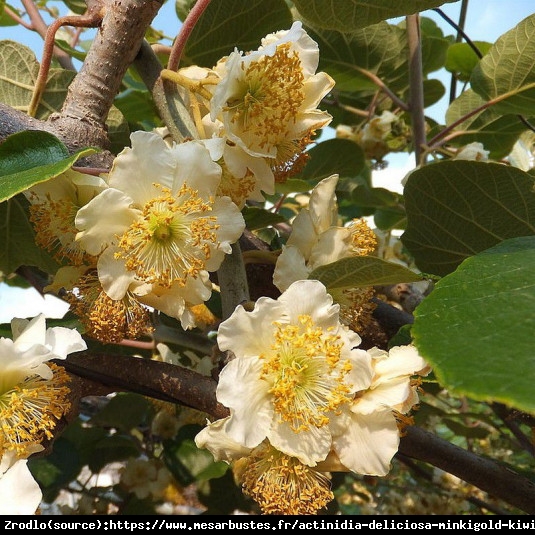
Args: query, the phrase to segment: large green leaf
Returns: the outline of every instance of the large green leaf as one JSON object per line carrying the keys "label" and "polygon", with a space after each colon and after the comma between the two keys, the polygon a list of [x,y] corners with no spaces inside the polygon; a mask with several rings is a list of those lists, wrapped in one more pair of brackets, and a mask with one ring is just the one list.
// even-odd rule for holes
{"label": "large green leaf", "polygon": [[406,33],[401,27],[382,22],[347,34],[335,30],[317,29],[309,32],[314,40],[318,42],[320,50],[320,69],[329,73],[336,80],[336,91],[368,91],[372,93],[378,89],[375,83],[357,69],[363,69],[379,76],[387,86],[393,90],[404,90],[408,85],[406,42]]}
{"label": "large green leaf", "polygon": [[[22,44],[8,40],[0,41],[0,101],[12,107],[27,112],[31,100],[39,69],[39,64],[32,50]],[[65,98],[68,86],[76,73],[61,69],[51,69],[48,76],[47,84],[36,113],[36,118],[43,119],[49,116],[52,111],[59,111]]]}
{"label": "large green leaf", "polygon": [[291,28],[293,21],[290,10],[284,0],[234,0],[230,2],[211,2],[206,9],[193,30],[188,40],[183,58],[184,62],[206,67],[213,67],[219,59],[231,53],[235,47],[243,51],[256,50],[260,45],[261,39],[270,33]]}
{"label": "large green leaf", "polygon": [[305,167],[300,175],[301,178],[317,183],[322,179],[334,174],[338,174],[341,178],[352,178],[358,176],[365,165],[365,156],[360,146],[350,140],[334,138],[320,143],[312,148],[308,151],[309,159]]}
{"label": "large green leaf", "polygon": [[458,121],[462,121],[455,128],[455,133],[468,132],[457,136],[451,140],[451,144],[462,145],[477,141],[483,143],[485,149],[489,150],[491,159],[500,159],[509,154],[520,135],[526,130],[526,126],[516,114],[499,114],[493,106],[483,110],[465,120],[461,119],[485,103],[482,97],[470,89],[461,94],[449,107],[446,113],[446,124],[451,125]]}
{"label": "large green leaf", "polygon": [[393,284],[404,282],[413,282],[422,280],[422,276],[399,264],[388,262],[377,257],[367,256],[355,256],[341,259],[330,264],[318,267],[310,273],[308,278],[321,281],[329,290]]}
{"label": "large green leaf", "polygon": [[[480,60],[473,48],[466,43],[454,43],[448,48],[445,66],[446,70],[454,74],[459,81],[468,82],[473,70]],[[485,55],[492,46],[492,44],[484,41],[474,41],[473,43],[482,55]]]}
{"label": "large green leaf", "polygon": [[[367,92],[371,94],[377,90],[377,85],[360,70],[362,69],[377,75],[386,86],[394,92],[406,91],[409,85],[408,70],[408,51],[406,30],[400,26],[381,22],[370,26],[347,33],[319,28],[309,29],[309,33],[318,44],[320,49],[320,69],[330,74],[336,82],[335,91],[346,92]],[[449,43],[448,39],[422,34],[422,64],[424,75],[443,67]]]}
{"label": "large green leaf", "polygon": [[[355,29],[365,27],[387,19],[408,15],[434,8],[446,3],[444,0],[405,0],[401,2],[397,0],[313,0],[293,0],[301,16],[318,28],[335,29],[341,31],[349,32]],[[452,2],[457,0],[446,0]]]}
{"label": "large green leaf", "polygon": [[494,105],[496,110],[502,113],[516,113],[526,115],[535,114],[535,15],[531,15],[519,23],[516,27],[502,35],[474,69],[470,80],[472,89],[485,100],[498,99],[498,103]]}
{"label": "large green leaf", "polygon": [[6,274],[12,273],[22,265],[35,266],[48,273],[55,273],[59,266],[46,252],[35,244],[34,231],[28,219],[27,210],[27,202],[23,195],[19,195],[0,204],[0,271]]}
{"label": "large green leaf", "polygon": [[0,146],[0,202],[6,200],[38,183],[43,182],[62,173],[73,166],[78,159],[93,153],[95,149],[83,149],[70,156],[67,149],[53,134],[41,131],[24,131],[9,136]]}
{"label": "large green leaf", "polygon": [[411,330],[415,345],[426,360],[430,363],[439,382],[451,392],[484,401],[497,401],[535,414],[534,380],[535,376],[535,361],[533,357],[533,334],[535,330],[535,279],[532,272],[535,261],[535,235],[507,240],[464,261],[455,272],[440,280],[433,291],[415,310],[415,320]]}
{"label": "large green leaf", "polygon": [[459,160],[435,163],[416,170],[410,174],[404,190],[407,219],[407,230],[402,236],[402,241],[412,254],[418,267],[423,271],[443,276],[455,270],[462,261],[508,238],[535,234],[535,198],[533,177],[519,169],[501,164]]}

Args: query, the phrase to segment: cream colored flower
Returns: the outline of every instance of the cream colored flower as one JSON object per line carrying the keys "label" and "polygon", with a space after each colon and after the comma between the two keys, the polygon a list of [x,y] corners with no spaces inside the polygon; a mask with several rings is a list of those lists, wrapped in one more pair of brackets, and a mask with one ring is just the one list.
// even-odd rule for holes
{"label": "cream colored flower", "polygon": [[279,290],[284,291],[294,281],[307,279],[310,273],[317,267],[328,264],[345,257],[369,254],[374,251],[376,244],[375,236],[363,220],[356,220],[346,227],[337,226],[338,218],[335,190],[339,175],[332,175],[316,184],[311,193],[308,207],[301,210],[292,223],[292,231],[276,263],[273,280]]}
{"label": "cream colored flower", "polygon": [[35,514],[42,500],[42,492],[27,466],[27,459],[17,458],[15,452],[11,451],[3,454],[0,463],[0,515],[31,515]]}
{"label": "cream colored flower", "polygon": [[165,466],[155,459],[129,458],[121,474],[121,480],[122,485],[135,494],[137,498],[142,499],[149,497],[156,500],[161,499],[164,495],[167,488],[173,481],[172,476]]}
{"label": "cream colored flower", "polygon": [[332,425],[342,410],[348,410],[355,393],[370,387],[372,375],[370,355],[357,348],[361,339],[339,323],[339,306],[333,304],[323,285],[317,281],[298,281],[290,286],[276,301],[269,298],[260,298],[251,313],[239,306],[231,316],[220,325],[217,338],[220,349],[232,351],[236,358],[230,361],[220,373],[216,398],[230,409],[231,416],[225,424],[224,432],[232,439],[247,448],[254,448],[267,438],[273,447],[311,467],[326,457],[332,446]]}
{"label": "cream colored flower", "polygon": [[365,390],[358,393],[352,402],[350,411],[346,411],[333,422],[333,453],[330,460],[338,459],[340,463],[327,463],[320,465],[323,470],[341,470],[342,466],[351,471],[362,474],[382,476],[386,475],[390,469],[390,462],[398,449],[400,435],[396,413],[407,414],[418,401],[417,384],[411,379],[415,375],[426,375],[431,370],[414,346],[399,346],[393,348],[388,352],[373,348],[367,352],[371,355],[374,374],[371,385]]}
{"label": "cream colored flower", "polygon": [[78,212],[76,222],[79,232],[76,239],[89,254],[98,255],[98,276],[107,295],[114,300],[122,299],[129,290],[143,303],[181,320],[184,329],[193,326],[193,316],[187,308],[206,301],[212,293],[209,272],[218,269],[225,255],[231,252],[231,244],[238,239],[245,227],[243,218],[235,204],[227,197],[215,197],[221,178],[221,168],[212,159],[208,150],[199,142],[193,141],[169,145],[156,133],[137,131],[131,135],[132,147],[124,150],[115,160],[109,175],[109,186]]}
{"label": "cream colored flower", "polygon": [[465,160],[484,161],[488,161],[490,151],[485,150],[483,144],[479,142],[474,142],[464,146],[457,152],[453,158],[455,160]]}
{"label": "cream colored flower", "polygon": [[222,460],[232,465],[235,478],[242,484],[243,492],[258,503],[263,514],[307,515],[316,513],[334,499],[330,486],[330,480],[327,475],[304,464],[296,458],[282,453],[265,441],[255,448],[246,448],[229,438],[224,429],[227,418],[207,425],[195,438],[198,447],[210,449],[216,461]]}
{"label": "cream colored flower", "polygon": [[2,371],[0,375],[0,453],[15,451],[19,457],[24,457],[42,448],[39,445],[44,438],[50,438],[57,422],[69,408],[67,383],[69,378],[63,368],[47,362],[52,359],[64,359],[70,353],[86,349],[87,346],[77,331],[62,327],[46,328],[45,318],[42,314],[30,320],[16,319],[11,321],[13,340],[0,337],[0,367]]}
{"label": "cream colored flower", "polygon": [[106,187],[105,181],[98,177],[69,170],[45,182],[36,184],[24,193],[30,204],[30,219],[35,229],[35,238],[37,245],[52,253],[59,262],[65,259],[76,265],[83,263],[87,255],[75,240],[77,232],[75,225],[75,218],[77,211]]}
{"label": "cream colored flower", "polygon": [[295,146],[294,155],[304,149],[300,140],[309,140],[312,133],[328,124],[331,119],[331,115],[317,109],[322,98],[333,88],[334,80],[324,72],[316,73],[319,61],[319,48],[302,27],[301,22],[294,22],[291,29],[268,35],[262,41],[258,50],[245,54],[236,50],[217,64],[213,70],[222,78],[215,88],[211,104],[211,117],[213,121],[220,119],[224,126],[226,137],[252,155],[287,161],[288,144]]}

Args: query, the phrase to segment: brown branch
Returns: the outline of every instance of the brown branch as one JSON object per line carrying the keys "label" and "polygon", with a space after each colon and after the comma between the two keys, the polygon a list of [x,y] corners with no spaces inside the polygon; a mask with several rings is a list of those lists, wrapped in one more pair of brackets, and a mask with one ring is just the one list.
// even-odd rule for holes
{"label": "brown branch", "polygon": [[408,426],[406,435],[400,441],[399,452],[409,457],[428,463],[456,476],[495,497],[529,514],[535,514],[535,483],[521,476],[512,470],[492,460],[477,455],[441,439],[433,434],[415,426]]}
{"label": "brown branch", "polygon": [[54,122],[57,128],[68,130],[70,135],[76,138],[83,135],[90,146],[109,147],[105,122],[114,99],[120,89],[124,74],[135,58],[141,46],[146,31],[162,4],[163,0],[105,0],[101,26],[94,39],[80,71],[70,84],[61,113],[51,115],[49,121]]}

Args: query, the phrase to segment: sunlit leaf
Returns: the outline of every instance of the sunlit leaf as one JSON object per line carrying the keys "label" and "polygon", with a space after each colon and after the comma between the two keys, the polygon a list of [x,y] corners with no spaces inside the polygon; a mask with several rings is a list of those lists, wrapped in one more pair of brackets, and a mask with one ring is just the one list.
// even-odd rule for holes
{"label": "sunlit leaf", "polygon": [[422,280],[422,276],[399,264],[388,262],[377,257],[367,256],[355,256],[341,259],[330,264],[318,267],[310,273],[308,278],[321,281],[329,290],[336,289],[364,287],[368,286],[393,284],[401,282],[413,282]]}
{"label": "sunlit leaf", "polygon": [[[465,43],[454,43],[448,48],[445,67],[448,71],[454,74],[459,81],[468,82],[473,70],[478,63],[480,59],[472,47]],[[482,56],[486,54],[493,44],[482,41],[473,41],[473,45],[477,47]]]}
{"label": "sunlit leaf", "polygon": [[455,270],[464,259],[488,248],[508,238],[535,234],[535,205],[534,180],[530,175],[516,168],[494,163],[458,160],[435,163],[416,170],[410,174],[404,190],[405,204],[408,222],[402,241],[415,258],[417,266],[423,271],[443,276]]}
{"label": "sunlit leaf", "polygon": [[96,152],[94,149],[84,149],[70,156],[67,147],[53,135],[43,131],[22,131],[8,137],[5,142],[0,145],[0,202],[6,200],[38,183],[43,182],[62,173],[73,166],[76,161],[80,158]]}
{"label": "sunlit leaf", "polygon": [[478,94],[469,89],[461,94],[449,107],[446,113],[446,125],[452,125],[459,120],[463,120],[453,129],[458,135],[451,139],[451,143],[457,146],[480,141],[489,152],[492,159],[500,159],[509,154],[518,137],[528,128],[516,114],[502,114],[497,112],[494,105],[473,115],[465,120],[462,118],[486,103]]}
{"label": "sunlit leaf", "polygon": [[535,235],[510,239],[465,260],[456,271],[440,280],[431,293],[415,310],[415,320],[411,331],[416,345],[424,358],[430,363],[439,382],[451,392],[483,401],[496,401],[535,414],[535,398],[533,394],[533,379],[535,375],[535,361],[533,357],[533,333],[535,329],[535,280],[533,276],[535,261]]}
{"label": "sunlit leaf", "polygon": [[[39,69],[39,64],[32,50],[22,44],[8,40],[0,41],[0,102],[22,111],[27,111],[31,100]],[[74,72],[62,69],[50,69],[46,86],[36,113],[36,119],[46,119],[52,112],[59,111],[67,93],[67,89],[75,74]]]}
{"label": "sunlit leaf", "polygon": [[513,28],[500,37],[474,69],[470,81],[472,89],[487,101],[493,99],[499,100],[494,106],[499,113],[516,113],[526,115],[535,114],[535,15],[530,15]]}

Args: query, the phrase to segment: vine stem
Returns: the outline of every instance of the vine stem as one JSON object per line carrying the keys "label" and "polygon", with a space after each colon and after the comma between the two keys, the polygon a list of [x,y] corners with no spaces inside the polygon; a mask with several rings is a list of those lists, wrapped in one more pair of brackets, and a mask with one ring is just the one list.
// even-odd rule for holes
{"label": "vine stem", "polygon": [[197,1],[188,14],[174,43],[168,61],[168,69],[171,70],[176,71],[180,62],[181,57],[187,41],[199,19],[212,0],[197,0]]}
{"label": "vine stem", "polygon": [[53,55],[55,46],[54,42],[56,33],[60,27],[68,25],[76,27],[97,27],[102,21],[102,14],[98,11],[94,11],[82,16],[70,16],[60,17],[53,22],[47,29],[44,45],[43,55],[28,111],[28,115],[35,117],[39,103],[44,92]]}
{"label": "vine stem", "polygon": [[418,14],[406,16],[407,35],[409,52],[409,60],[410,110],[412,122],[413,144],[415,155],[416,165],[425,164],[425,161],[421,161],[423,149],[426,143],[426,135],[424,105],[423,84],[422,57],[420,23]]}

